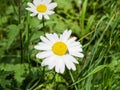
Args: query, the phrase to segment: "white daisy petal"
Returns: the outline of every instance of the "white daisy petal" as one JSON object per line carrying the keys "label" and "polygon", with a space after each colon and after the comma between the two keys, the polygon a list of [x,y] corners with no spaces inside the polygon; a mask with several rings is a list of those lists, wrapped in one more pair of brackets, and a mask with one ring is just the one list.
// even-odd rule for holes
{"label": "white daisy petal", "polygon": [[43,42],[47,44],[49,41],[49,40],[42,36],[40,36],[40,38],[42,41]]}
{"label": "white daisy petal", "polygon": [[37,6],[43,1],[41,0],[33,0],[33,3]]}
{"label": "white daisy petal", "polygon": [[30,14],[30,16],[36,16],[37,14],[38,13],[34,13]]}
{"label": "white daisy petal", "polygon": [[70,38],[66,43],[69,44],[70,44],[78,38],[75,37]]}
{"label": "white daisy petal", "polygon": [[67,41],[70,36],[72,32],[71,30],[69,31],[65,30],[61,36],[60,39],[65,42]]}
{"label": "white daisy petal", "polygon": [[65,66],[63,61],[61,60],[63,59],[58,58],[58,61],[55,67],[56,72],[61,73],[63,73],[65,69]]}
{"label": "white daisy petal", "polygon": [[43,3],[49,4],[51,1],[52,0],[43,0]]}
{"label": "white daisy petal", "polygon": [[73,62],[77,64],[79,63],[73,56],[69,55],[69,59]]}
{"label": "white daisy petal", "polygon": [[56,57],[52,56],[50,57],[49,57],[45,59],[44,60],[41,65],[43,66],[48,65],[48,68],[51,69],[55,67],[55,63],[52,62],[56,62],[55,58]]}
{"label": "white daisy petal", "polygon": [[34,13],[36,11],[32,8],[27,8],[25,9]]}
{"label": "white daisy petal", "polygon": [[58,73],[60,73],[59,68],[58,64],[59,66],[59,63],[57,62],[55,67],[55,71]]}
{"label": "white daisy petal", "polygon": [[44,15],[44,18],[48,20],[49,19],[50,19],[48,15]]}
{"label": "white daisy petal", "polygon": [[81,53],[75,52],[70,52],[71,55],[82,58],[85,56]]}
{"label": "white daisy petal", "polygon": [[46,13],[49,15],[56,13],[53,11],[47,11]]}
{"label": "white daisy petal", "polygon": [[32,3],[28,2],[27,5],[30,6],[30,7],[35,9],[36,8]]}
{"label": "white daisy petal", "polygon": [[41,38],[40,36],[41,42],[37,43],[39,44],[34,47],[34,48],[38,50],[40,50],[42,51],[35,56],[40,59],[44,59],[41,65],[44,66],[48,65],[48,69],[53,69],[55,66],[55,71],[58,73],[64,73],[65,69],[65,65],[70,71],[70,69],[75,70],[76,70],[75,64],[76,64],[80,63],[74,58],[76,57],[83,58],[84,56],[85,55],[81,52],[83,51],[82,48],[82,44],[81,46],[80,42],[75,41],[76,39],[76,37],[70,38],[71,32],[73,31],[69,30],[65,30],[60,36],[59,38],[56,33],[50,34],[45,34],[46,37],[41,36]]}
{"label": "white daisy petal", "polygon": [[51,46],[52,44],[53,43],[49,41],[49,40],[42,36],[40,36],[40,38],[42,41],[43,42]]}
{"label": "white daisy petal", "polygon": [[40,14],[38,14],[38,19],[42,20],[40,19],[42,19],[42,15]]}
{"label": "white daisy petal", "polygon": [[60,60],[59,64],[60,66],[60,73],[64,73],[65,68],[65,64],[64,64],[63,60]]}
{"label": "white daisy petal", "polygon": [[46,36],[53,44],[56,40],[57,38],[58,37],[53,34],[46,34]]}
{"label": "white daisy petal", "polygon": [[77,46],[81,47],[83,46],[79,43],[81,42],[77,42],[73,41],[74,42],[67,44],[71,47]]}
{"label": "white daisy petal", "polygon": [[64,62],[66,66],[69,70],[71,69],[76,70],[76,68],[74,64],[74,63],[78,64],[78,60],[77,62],[76,59],[73,57],[69,55],[65,55],[64,58],[63,56]]}
{"label": "white daisy petal", "polygon": [[68,61],[70,60],[66,60],[64,61],[66,66],[70,71],[71,67],[71,63],[73,63]]}
{"label": "white daisy petal", "polygon": [[57,3],[52,3],[48,5],[48,9],[50,10],[55,8],[57,5]]}
{"label": "white daisy petal", "polygon": [[41,66],[45,66],[48,65],[49,60],[50,61],[49,57],[47,58],[45,58],[41,64]]}
{"label": "white daisy petal", "polygon": [[49,69],[53,69],[55,67],[55,63],[52,63],[55,61],[53,60],[52,59],[48,66]]}
{"label": "white daisy petal", "polygon": [[40,59],[45,58],[46,58],[53,55],[54,54],[50,51],[43,51],[45,52],[41,52],[36,55],[36,57]]}
{"label": "white daisy petal", "polygon": [[72,32],[70,29],[65,35],[66,40],[68,40],[68,37],[69,39]]}
{"label": "white daisy petal", "polygon": [[71,65],[72,61],[70,61],[68,55],[62,57],[66,66],[69,70],[71,69]]}
{"label": "white daisy petal", "polygon": [[34,47],[35,49],[40,50],[50,50],[51,48],[51,47],[44,43],[40,43]]}
{"label": "white daisy petal", "polygon": [[76,69],[75,65],[72,63],[71,62],[71,67],[74,72]]}
{"label": "white daisy petal", "polygon": [[58,35],[55,33],[53,35],[55,40],[58,41],[59,41]]}
{"label": "white daisy petal", "polygon": [[50,19],[49,15],[56,13],[52,10],[57,6],[57,3],[53,2],[50,1],[52,0],[33,0],[33,3],[29,2],[27,4],[29,7],[25,9],[31,12],[33,13],[29,15],[32,16],[34,16],[39,15],[37,16],[39,20],[40,19],[41,21],[42,17],[43,17],[48,20],[49,19]]}
{"label": "white daisy petal", "polygon": [[75,46],[73,47],[69,47],[69,50],[67,50],[71,53],[72,52],[82,52],[83,51],[81,47],[79,46]]}
{"label": "white daisy petal", "polygon": [[75,70],[76,70],[76,68],[72,61],[70,61],[67,59],[68,60],[64,60],[66,66],[70,71],[70,69]]}

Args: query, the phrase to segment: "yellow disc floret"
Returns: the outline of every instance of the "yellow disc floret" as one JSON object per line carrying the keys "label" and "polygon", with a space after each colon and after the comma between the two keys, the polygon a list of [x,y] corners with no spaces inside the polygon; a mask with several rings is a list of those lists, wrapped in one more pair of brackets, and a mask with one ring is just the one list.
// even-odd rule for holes
{"label": "yellow disc floret", "polygon": [[42,13],[46,12],[47,8],[48,7],[44,4],[39,4],[41,5],[38,5],[36,9],[37,11]]}
{"label": "yellow disc floret", "polygon": [[58,42],[54,43],[52,47],[52,52],[53,50],[54,54],[61,56],[66,54],[67,52],[67,47],[65,43],[63,42]]}

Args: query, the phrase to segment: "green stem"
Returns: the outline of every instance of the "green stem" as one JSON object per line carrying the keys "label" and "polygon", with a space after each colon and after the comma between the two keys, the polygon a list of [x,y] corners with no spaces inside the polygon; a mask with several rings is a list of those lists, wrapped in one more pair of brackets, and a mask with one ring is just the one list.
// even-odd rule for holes
{"label": "green stem", "polygon": [[[23,61],[23,47],[22,34],[22,30],[20,30],[20,43],[21,55],[21,59],[20,60],[22,64]],[[20,0],[19,0],[18,5],[18,24],[21,24],[21,4]]]}
{"label": "green stem", "polygon": [[29,18],[30,20],[29,16],[30,18],[29,13],[27,13],[27,20],[26,27],[27,31],[26,29],[27,33],[27,36],[26,34],[27,40],[26,38],[27,42],[27,60],[29,64],[29,71],[31,71],[31,67],[30,54],[29,48],[30,40],[30,32],[31,32],[29,28],[29,22],[30,22]]}
{"label": "green stem", "polygon": [[[43,30],[45,26],[45,24],[44,17],[42,18],[43,24]],[[44,79],[45,71],[45,67],[43,67],[43,77]]]}
{"label": "green stem", "polygon": [[[69,69],[69,73],[73,83],[75,82],[74,78],[70,70]],[[75,89],[76,90],[78,90],[76,84],[74,85]]]}
{"label": "green stem", "polygon": [[43,24],[43,29],[45,26],[45,21],[44,17],[42,18]]}

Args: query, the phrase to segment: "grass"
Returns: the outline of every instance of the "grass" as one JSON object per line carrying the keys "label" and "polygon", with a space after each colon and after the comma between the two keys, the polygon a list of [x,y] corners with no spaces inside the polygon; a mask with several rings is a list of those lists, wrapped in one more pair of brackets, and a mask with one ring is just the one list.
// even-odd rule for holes
{"label": "grass", "polygon": [[[29,12],[24,9],[27,7],[27,2],[31,0],[21,0],[19,3],[19,0],[1,0],[0,3],[0,61],[0,90],[120,90],[120,9],[120,0],[82,0],[82,4],[79,3],[80,0],[53,0],[58,3],[58,5],[55,10],[56,12],[55,14],[50,16],[50,20],[46,20],[44,23],[44,29],[43,26],[42,20],[38,20],[37,17],[30,17]],[[33,48],[38,42],[40,36],[46,33],[55,32],[58,34],[62,33],[66,29],[71,29],[73,32],[72,36],[76,36],[83,46],[83,52],[85,56],[83,59],[76,58],[80,64],[76,65],[77,69],[76,71],[70,71],[66,70],[64,74],[57,74],[54,70],[50,70],[46,67],[41,67],[42,60],[36,59],[35,55],[36,55],[37,51]],[[22,58],[21,56],[22,53]]]}

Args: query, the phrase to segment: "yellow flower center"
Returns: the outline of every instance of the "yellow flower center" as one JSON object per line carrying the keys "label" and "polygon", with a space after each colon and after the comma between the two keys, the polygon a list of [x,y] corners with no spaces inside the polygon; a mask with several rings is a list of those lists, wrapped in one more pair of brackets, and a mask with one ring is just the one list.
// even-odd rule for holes
{"label": "yellow flower center", "polygon": [[41,5],[38,5],[36,9],[37,11],[42,13],[46,12],[47,8],[48,7],[44,4],[39,4]]}
{"label": "yellow flower center", "polygon": [[66,54],[67,52],[67,47],[65,43],[61,42],[56,42],[52,47],[52,51],[57,55],[61,56]]}

